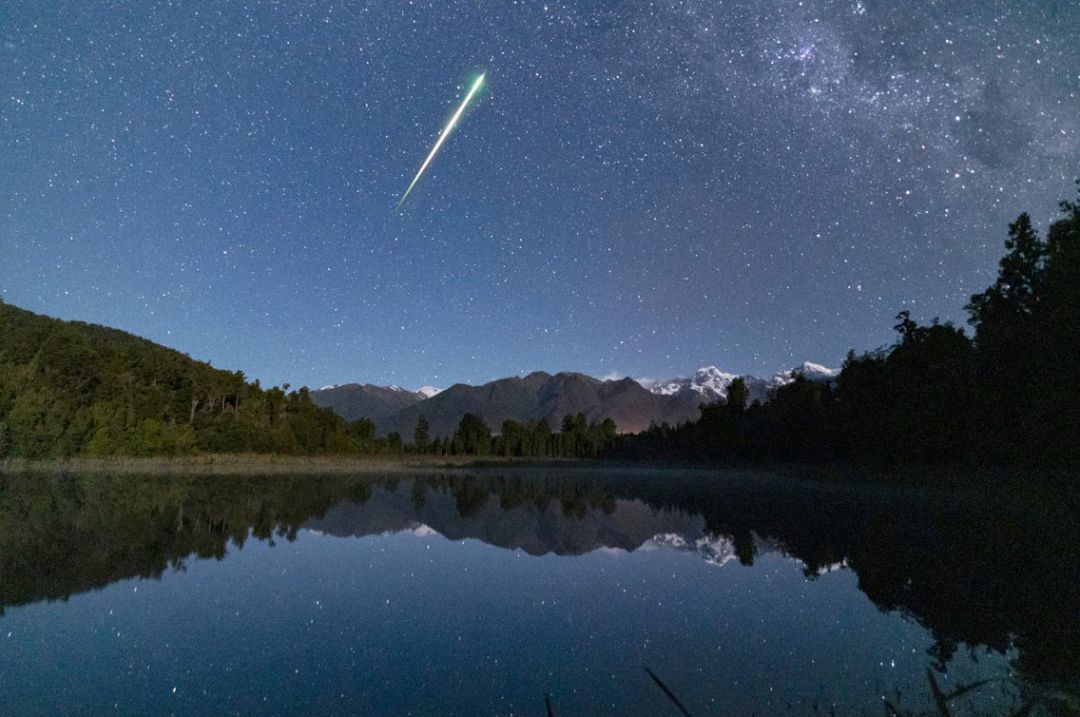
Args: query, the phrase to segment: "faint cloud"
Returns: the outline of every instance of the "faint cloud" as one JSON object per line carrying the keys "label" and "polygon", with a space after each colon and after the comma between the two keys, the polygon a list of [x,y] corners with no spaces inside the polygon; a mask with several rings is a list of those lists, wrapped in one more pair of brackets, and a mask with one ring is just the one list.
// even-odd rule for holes
{"label": "faint cloud", "polygon": [[1015,165],[1022,159],[1024,151],[1034,138],[1031,128],[1025,124],[1023,114],[1015,100],[1006,93],[1001,83],[993,80],[987,83],[978,100],[958,123],[955,132],[968,154],[990,167],[999,167]]}
{"label": "faint cloud", "polygon": [[626,378],[630,378],[647,389],[656,384],[658,380],[649,378],[637,377],[631,377],[619,371],[610,371],[599,378],[604,381],[618,381]]}

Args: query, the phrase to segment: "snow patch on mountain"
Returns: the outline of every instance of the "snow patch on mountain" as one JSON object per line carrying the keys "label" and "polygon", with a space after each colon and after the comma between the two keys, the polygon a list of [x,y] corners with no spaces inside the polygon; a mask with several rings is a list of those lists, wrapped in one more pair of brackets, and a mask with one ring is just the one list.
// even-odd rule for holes
{"label": "snow patch on mountain", "polygon": [[704,536],[695,541],[696,552],[708,563],[718,566],[722,566],[736,558],[735,545],[731,540],[721,536]]}
{"label": "snow patch on mountain", "polygon": [[650,386],[646,386],[651,392],[662,395],[673,395],[688,390],[694,391],[711,400],[717,400],[726,396],[727,389],[730,384],[739,375],[725,372],[714,366],[708,366],[698,369],[690,378],[676,378],[661,382],[655,382]]}
{"label": "snow patch on mountain", "polygon": [[799,366],[786,371],[775,374],[771,380],[777,386],[784,385],[793,381],[796,375],[800,374],[809,380],[814,381],[827,381],[835,379],[840,373],[840,369],[832,369],[816,363],[807,361]]}
{"label": "snow patch on mountain", "polygon": [[442,392],[443,389],[428,385],[417,388],[416,393],[423,395],[426,398],[430,398]]}
{"label": "snow patch on mountain", "polygon": [[826,378],[836,378],[839,374],[841,370],[826,367],[806,360],[798,370],[805,374],[809,378],[812,376],[820,376]]}
{"label": "snow patch on mountain", "polygon": [[[715,366],[707,366],[699,369],[690,377],[682,378],[675,378],[665,381],[654,381],[647,379],[635,379],[645,388],[654,393],[662,395],[674,395],[686,391],[693,391],[712,401],[726,399],[728,388],[733,380],[741,375],[723,371]],[[813,381],[826,381],[835,379],[840,370],[827,367],[808,361],[794,368],[776,373],[764,379],[749,375],[741,376],[751,390],[752,398],[756,394],[763,399],[768,391],[792,382],[798,373]]]}
{"label": "snow patch on mountain", "polygon": [[845,559],[831,564],[818,566],[814,572],[818,577],[832,572],[848,568],[847,559]]}
{"label": "snow patch on mountain", "polygon": [[706,535],[691,541],[677,533],[663,533],[652,536],[641,548],[646,550],[661,549],[668,549],[695,553],[709,564],[721,566],[736,558],[736,553],[734,543],[726,537],[717,535]]}

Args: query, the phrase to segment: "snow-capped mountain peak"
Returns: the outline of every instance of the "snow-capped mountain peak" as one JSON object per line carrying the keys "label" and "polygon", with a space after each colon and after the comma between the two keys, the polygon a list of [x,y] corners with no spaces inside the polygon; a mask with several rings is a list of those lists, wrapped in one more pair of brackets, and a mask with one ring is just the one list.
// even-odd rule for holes
{"label": "snow-capped mountain peak", "polygon": [[808,378],[813,379],[817,378],[828,379],[834,378],[839,375],[840,371],[836,369],[829,368],[822,365],[808,361],[805,361],[801,366],[793,370],[793,372],[800,372]]}
{"label": "snow-capped mountain peak", "polygon": [[666,381],[658,382],[647,387],[653,393],[664,395],[671,395],[687,390],[692,390],[712,400],[723,398],[726,394],[727,387],[738,375],[725,372],[714,366],[708,366],[698,369],[690,378],[676,378]]}
{"label": "snow-capped mountain peak", "polygon": [[438,388],[429,385],[425,385],[417,389],[415,392],[422,395],[426,398],[430,398],[442,392],[443,389]]}
{"label": "snow-capped mountain peak", "polygon": [[829,381],[835,379],[840,373],[840,369],[834,369],[815,363],[808,361],[804,361],[801,365],[789,370],[777,373],[771,378],[771,382],[776,386],[785,385],[792,382],[796,375],[801,375],[811,381]]}
{"label": "snow-capped mountain peak", "polygon": [[[723,371],[715,366],[711,365],[697,369],[689,378],[674,378],[667,381],[649,382],[641,381],[642,385],[653,393],[664,395],[672,395],[687,391],[692,391],[711,401],[726,399],[727,391],[732,381],[741,375]],[[751,399],[767,400],[769,391],[793,381],[796,374],[800,374],[813,381],[826,381],[834,379],[839,373],[839,369],[833,369],[808,361],[795,368],[778,372],[767,378],[759,378],[749,375],[741,376],[750,390]]]}
{"label": "snow-capped mountain peak", "polygon": [[715,366],[710,366],[699,368],[693,375],[692,380],[696,386],[714,388],[714,389],[725,388],[739,375],[722,371]]}

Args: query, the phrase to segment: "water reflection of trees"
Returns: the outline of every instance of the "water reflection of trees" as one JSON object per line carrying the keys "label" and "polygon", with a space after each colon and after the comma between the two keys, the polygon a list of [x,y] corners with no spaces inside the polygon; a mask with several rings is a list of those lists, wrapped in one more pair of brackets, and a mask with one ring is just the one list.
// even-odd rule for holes
{"label": "water reflection of trees", "polygon": [[13,476],[0,479],[0,608],[48,599],[60,599],[130,577],[158,577],[166,570],[180,568],[187,557],[223,559],[230,543],[241,546],[251,537],[262,540],[281,538],[292,540],[304,522],[342,500],[366,500],[371,488],[369,481],[314,478],[293,479],[231,478],[141,478]]}
{"label": "water reflection of trees", "polygon": [[751,533],[776,539],[785,552],[805,563],[808,576],[843,560],[858,576],[859,587],[880,609],[905,611],[934,633],[939,660],[945,662],[961,642],[1004,650],[1017,647],[1020,670],[1043,679],[1078,679],[1080,673],[1080,524],[1067,506],[1041,506],[1038,510],[972,496],[928,496],[900,490],[864,489],[764,481],[733,481],[707,491],[695,490],[692,477],[664,484],[638,480],[628,487],[645,500],[684,506],[702,513],[710,530],[738,538]]}
{"label": "water reflection of trees", "polygon": [[[452,496],[458,513],[466,518],[492,506],[526,515],[558,505],[564,517],[583,522],[614,511],[617,500],[639,500],[653,508],[702,516],[709,532],[730,538],[741,563],[752,564],[758,539],[765,538],[802,562],[809,578],[842,561],[856,573],[860,589],[881,609],[902,611],[925,625],[936,638],[936,658],[945,663],[961,643],[1018,650],[1018,668],[1039,680],[1077,680],[1080,669],[1080,527],[1065,507],[1031,511],[1021,507],[965,498],[927,497],[896,491],[851,489],[762,479],[702,481],[701,476],[685,473],[602,475],[575,472],[569,476],[544,473],[472,476],[456,474],[418,478],[325,477],[137,478],[16,476],[0,479],[0,608],[69,596],[132,577],[157,577],[193,558],[223,558],[230,543],[241,547],[247,540],[292,540],[304,524],[343,502],[366,504],[374,491],[404,488],[415,513],[435,494]],[[483,522],[475,522],[470,529],[483,534]]]}

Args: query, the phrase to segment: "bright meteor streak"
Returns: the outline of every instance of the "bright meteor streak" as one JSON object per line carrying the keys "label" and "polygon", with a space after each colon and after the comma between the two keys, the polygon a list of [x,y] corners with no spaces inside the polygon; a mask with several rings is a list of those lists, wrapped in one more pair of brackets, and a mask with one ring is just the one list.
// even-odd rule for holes
{"label": "bright meteor streak", "polygon": [[483,84],[486,73],[482,73],[474,82],[471,88],[458,108],[442,131],[433,147],[400,200],[395,210],[400,209],[402,205],[448,136],[454,128],[467,106]]}

